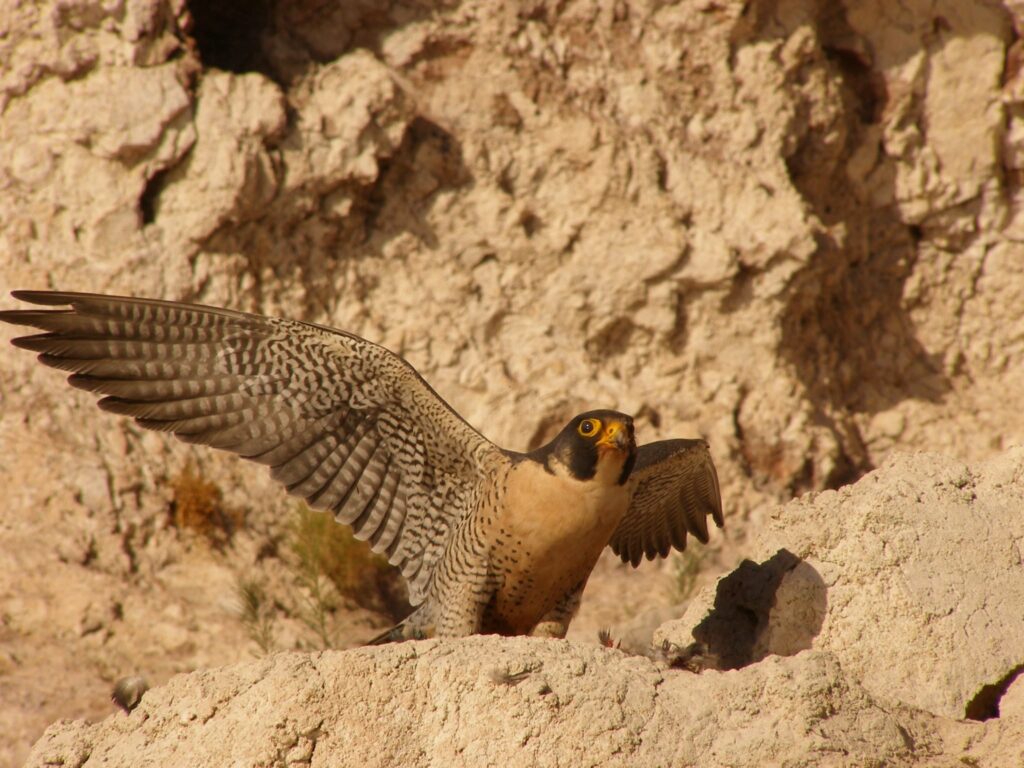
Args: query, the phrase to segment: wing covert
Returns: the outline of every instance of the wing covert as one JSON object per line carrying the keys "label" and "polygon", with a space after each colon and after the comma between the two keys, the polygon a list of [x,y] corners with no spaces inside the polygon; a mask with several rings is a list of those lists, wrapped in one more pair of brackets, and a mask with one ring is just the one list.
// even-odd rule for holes
{"label": "wing covert", "polygon": [[724,523],[718,477],[706,440],[675,439],[646,444],[638,448],[637,460],[628,482],[632,489],[630,506],[608,544],[624,562],[637,566],[645,556],[649,559],[667,556],[673,547],[681,551],[685,549],[687,534],[695,535],[703,544],[709,540],[707,520],[709,514],[720,529]]}
{"label": "wing covert", "polygon": [[0,320],[41,329],[43,333],[14,339],[14,345],[37,352],[42,363],[70,373],[69,384],[104,396],[98,403],[103,410],[130,416],[146,428],[170,432],[187,442],[212,446],[269,466],[272,476],[315,508],[331,512],[404,572],[413,605],[423,600],[434,567],[456,522],[473,508],[477,486],[488,462],[501,455],[499,449],[470,426],[402,358],[360,337],[318,325],[190,304],[72,292],[14,291],[15,298],[49,308],[1,311]]}

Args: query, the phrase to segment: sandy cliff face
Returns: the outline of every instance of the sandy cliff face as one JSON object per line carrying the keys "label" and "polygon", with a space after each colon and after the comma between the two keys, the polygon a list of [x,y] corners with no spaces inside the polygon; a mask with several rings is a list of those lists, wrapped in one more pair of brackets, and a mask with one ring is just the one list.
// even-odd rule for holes
{"label": "sandy cliff face", "polygon": [[[812,503],[768,511],[795,493],[840,487],[905,450],[936,450],[974,465],[1024,439],[1024,221],[1020,213],[1024,97],[1017,3],[957,0],[923,2],[441,3],[254,3],[237,13],[222,4],[149,1],[8,3],[0,11],[0,287],[71,288],[190,300],[328,323],[366,336],[404,354],[458,410],[496,442],[521,449],[536,444],[583,407],[613,407],[636,414],[641,440],[701,434],[710,440],[723,484],[729,531],[704,559],[706,579],[750,556],[760,563],[783,547],[803,558],[840,545],[818,543],[799,553],[788,531]],[[0,366],[0,702],[1,759],[17,765],[48,722],[60,717],[103,716],[112,680],[140,670],[159,683],[173,673],[241,661],[258,650],[237,616],[237,578],[257,574],[281,606],[274,648],[304,647],[310,638],[287,604],[294,590],[280,542],[294,507],[257,467],[179,445],[106,415],[25,354],[7,348]],[[595,627],[660,616],[673,599],[674,566],[626,572],[609,561],[600,565],[574,632],[591,641]],[[227,547],[215,550],[171,524],[172,481],[189,461],[221,490],[225,507],[246,511],[246,524]],[[843,707],[879,697],[868,662],[873,646],[826,600],[812,662],[828,677],[841,659]],[[827,560],[854,607],[860,578],[877,556],[903,563],[921,518],[900,518],[899,543],[886,543],[893,521],[867,516],[883,551]],[[1015,659],[991,653],[981,597],[975,623],[948,630],[989,678]],[[948,718],[974,696],[972,678],[905,704]],[[913,641],[933,630],[901,620],[878,625],[879,649]],[[338,625],[342,645],[366,638],[382,618],[357,611]],[[977,537],[962,535],[963,563],[986,557]],[[914,474],[900,494],[926,493],[929,481]],[[1002,574],[1021,567],[1018,557],[987,562]],[[900,656],[909,686],[923,668]],[[899,612],[889,591],[869,606]],[[560,653],[551,646],[524,644],[524,653]],[[964,580],[993,584],[965,565]],[[780,676],[798,657],[765,668]],[[842,542],[858,541],[861,529],[842,530]],[[264,662],[270,671],[301,662]]]}

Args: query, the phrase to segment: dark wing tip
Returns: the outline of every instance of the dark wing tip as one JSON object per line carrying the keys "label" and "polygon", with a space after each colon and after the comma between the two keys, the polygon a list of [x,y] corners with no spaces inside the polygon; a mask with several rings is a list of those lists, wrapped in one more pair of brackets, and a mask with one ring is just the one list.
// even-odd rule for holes
{"label": "dark wing tip", "polygon": [[724,528],[724,517],[723,506],[721,497],[720,484],[716,467],[708,449],[706,452],[706,472],[709,474],[711,483],[711,495],[710,502],[712,517],[715,523],[718,528]]}
{"label": "dark wing tip", "polygon": [[[123,415],[133,415],[130,408],[138,404],[134,401],[111,395],[109,395],[97,400],[96,404],[102,411]],[[89,391],[96,391],[102,385],[102,381],[97,381],[87,377],[74,376],[69,377],[68,382],[77,388]]]}
{"label": "dark wing tip", "polygon": [[[12,345],[18,348],[41,353],[49,346],[47,342],[53,338],[53,334],[33,334],[35,335],[16,337],[11,340]],[[0,312],[0,320],[15,324],[20,324],[18,320],[6,316],[13,315],[16,311],[9,312],[11,313]]]}
{"label": "dark wing tip", "polygon": [[[46,321],[49,316],[71,313],[73,309],[53,310],[25,309],[12,309],[8,310],[0,310],[0,321],[15,325],[42,328],[46,329]],[[70,305],[69,294],[59,294],[54,292],[31,290],[15,290],[10,292],[13,298],[32,304],[48,306],[65,306]],[[19,344],[20,339],[11,340],[17,346],[24,348],[33,349]]]}
{"label": "dark wing tip", "polygon": [[[0,321],[13,325],[29,327],[37,327],[33,321],[41,313],[37,310],[16,310],[0,310]],[[11,340],[16,343],[18,339]]]}
{"label": "dark wing tip", "polygon": [[617,536],[613,537],[609,545],[615,555],[619,557],[624,564],[628,564],[635,568],[638,567],[643,558],[642,548],[629,545]]}
{"label": "dark wing tip", "polygon": [[86,294],[78,294],[71,292],[62,292],[43,290],[18,289],[11,291],[10,295],[14,298],[25,302],[39,305],[52,306],[68,305],[76,295],[88,295]]}
{"label": "dark wing tip", "polygon": [[723,509],[720,502],[717,507],[713,510],[712,516],[717,528],[724,529],[724,516]]}

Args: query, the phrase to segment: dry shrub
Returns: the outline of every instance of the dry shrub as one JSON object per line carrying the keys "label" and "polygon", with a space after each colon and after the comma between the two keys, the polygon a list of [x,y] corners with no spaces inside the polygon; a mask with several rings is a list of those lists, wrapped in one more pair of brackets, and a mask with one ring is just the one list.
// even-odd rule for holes
{"label": "dry shrub", "polygon": [[236,531],[244,525],[244,511],[227,508],[223,502],[222,492],[216,485],[202,476],[189,462],[171,481],[173,495],[170,511],[172,525],[180,530],[189,530],[197,533],[218,549],[227,545]]}
{"label": "dry shrub", "polygon": [[676,559],[676,583],[677,599],[681,601],[691,598],[697,584],[698,577],[704,564],[705,551],[702,549],[698,551],[692,548],[687,548]]}
{"label": "dry shrub", "polygon": [[333,608],[319,581],[324,578],[339,595],[361,607],[380,612],[394,618],[402,614],[406,606],[405,589],[399,572],[382,557],[373,553],[367,544],[356,539],[348,526],[340,525],[328,514],[314,511],[302,504],[298,510],[290,529],[289,543],[291,551],[297,560],[297,573],[304,584],[328,610]]}
{"label": "dry shrub", "polygon": [[257,645],[262,655],[270,654],[274,649],[274,623],[276,615],[275,607],[262,583],[256,578],[239,576],[236,581],[236,593],[238,600],[239,616],[249,636]]}

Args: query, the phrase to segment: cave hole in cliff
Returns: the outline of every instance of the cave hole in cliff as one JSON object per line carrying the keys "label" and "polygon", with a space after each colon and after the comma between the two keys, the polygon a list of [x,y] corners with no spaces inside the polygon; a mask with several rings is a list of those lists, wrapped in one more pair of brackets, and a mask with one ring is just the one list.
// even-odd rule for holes
{"label": "cave hole in cliff", "polygon": [[262,39],[271,22],[271,0],[189,0],[188,6],[193,22],[192,34],[204,65],[236,73],[266,70],[262,46]]}
{"label": "cave hole in cliff", "polygon": [[983,721],[1000,717],[999,705],[1003,696],[1014,682],[1024,673],[1024,662],[1013,668],[997,682],[983,686],[967,704],[965,708],[965,717],[972,720]]}
{"label": "cave hole in cliff", "polygon": [[168,168],[154,173],[147,181],[139,200],[139,208],[143,225],[152,224],[156,219],[159,203],[159,197],[165,186]]}
{"label": "cave hole in cliff", "polygon": [[792,655],[812,647],[813,641],[821,631],[828,606],[828,589],[821,575],[809,563],[783,547],[765,561],[759,563],[746,559],[734,571],[721,579],[716,588],[714,607],[692,631],[692,636],[716,662],[719,670],[741,669],[770,655]]}

